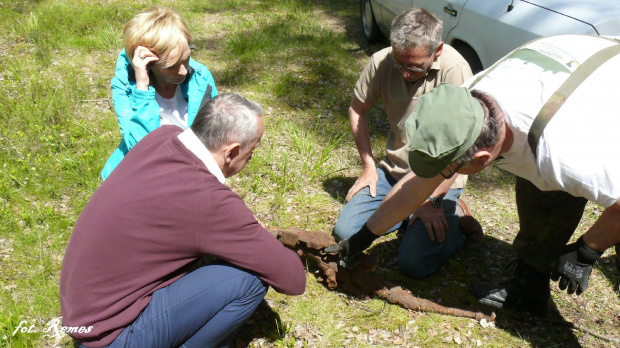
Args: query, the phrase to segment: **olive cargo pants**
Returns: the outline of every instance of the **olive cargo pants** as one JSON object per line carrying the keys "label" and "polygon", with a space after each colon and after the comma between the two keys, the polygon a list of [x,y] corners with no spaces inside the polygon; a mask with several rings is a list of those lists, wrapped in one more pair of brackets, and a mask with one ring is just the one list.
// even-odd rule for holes
{"label": "olive cargo pants", "polygon": [[573,196],[567,192],[559,191],[542,191],[525,179],[517,177],[516,184],[516,200],[520,225],[520,229],[513,243],[513,247],[520,258],[541,273],[550,273],[554,262],[559,256],[562,249],[569,241],[580,221],[583,214],[587,199]]}

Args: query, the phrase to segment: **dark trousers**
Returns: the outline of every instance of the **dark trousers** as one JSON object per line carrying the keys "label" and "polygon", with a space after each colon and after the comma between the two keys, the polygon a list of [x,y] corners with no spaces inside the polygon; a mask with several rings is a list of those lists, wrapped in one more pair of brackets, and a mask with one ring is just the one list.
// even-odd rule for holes
{"label": "dark trousers", "polygon": [[525,179],[517,177],[516,186],[516,200],[520,225],[520,229],[513,243],[513,247],[520,258],[541,273],[551,273],[553,263],[557,258],[561,250],[569,241],[581,220],[587,199],[580,197],[575,197],[563,191],[542,191]]}

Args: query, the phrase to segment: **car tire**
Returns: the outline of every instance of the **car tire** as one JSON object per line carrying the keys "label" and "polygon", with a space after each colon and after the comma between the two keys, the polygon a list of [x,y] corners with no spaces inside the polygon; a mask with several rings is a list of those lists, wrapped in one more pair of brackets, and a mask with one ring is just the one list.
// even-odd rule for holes
{"label": "car tire", "polygon": [[370,0],[361,0],[360,3],[361,12],[360,10],[362,27],[364,33],[365,39],[370,43],[375,43],[381,41],[383,37],[377,24]]}
{"label": "car tire", "polygon": [[473,74],[475,74],[483,70],[482,64],[477,54],[473,48],[466,44],[462,43],[457,44],[455,43],[453,47],[458,51],[469,64]]}

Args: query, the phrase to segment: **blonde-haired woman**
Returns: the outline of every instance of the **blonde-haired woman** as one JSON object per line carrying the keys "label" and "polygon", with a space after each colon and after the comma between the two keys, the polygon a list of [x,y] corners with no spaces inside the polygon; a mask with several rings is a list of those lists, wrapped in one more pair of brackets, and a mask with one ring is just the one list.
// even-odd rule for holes
{"label": "blonde-haired woman", "polygon": [[120,144],[107,161],[100,175],[105,180],[133,146],[148,133],[162,125],[174,125],[186,129],[191,125],[199,109],[209,99],[217,95],[217,91],[212,75],[206,67],[190,58],[190,34],[186,23],[179,13],[169,8],[153,7],[133,17],[124,27],[124,48],[117,60],[115,75],[111,82],[114,106],[117,115],[122,137]]}

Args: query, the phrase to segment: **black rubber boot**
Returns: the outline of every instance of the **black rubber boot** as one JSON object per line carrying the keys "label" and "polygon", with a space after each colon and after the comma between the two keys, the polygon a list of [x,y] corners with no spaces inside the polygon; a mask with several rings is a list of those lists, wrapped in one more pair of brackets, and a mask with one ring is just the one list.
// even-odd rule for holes
{"label": "black rubber boot", "polygon": [[618,270],[620,271],[620,244],[616,244],[618,245],[615,245],[615,251],[616,265]]}
{"label": "black rubber boot", "polygon": [[550,298],[550,274],[543,274],[538,272],[519,258],[514,278],[497,285],[481,282],[473,283],[470,287],[470,291],[481,303],[492,307],[499,308],[513,309],[527,312],[535,316],[544,317],[547,311]]}

